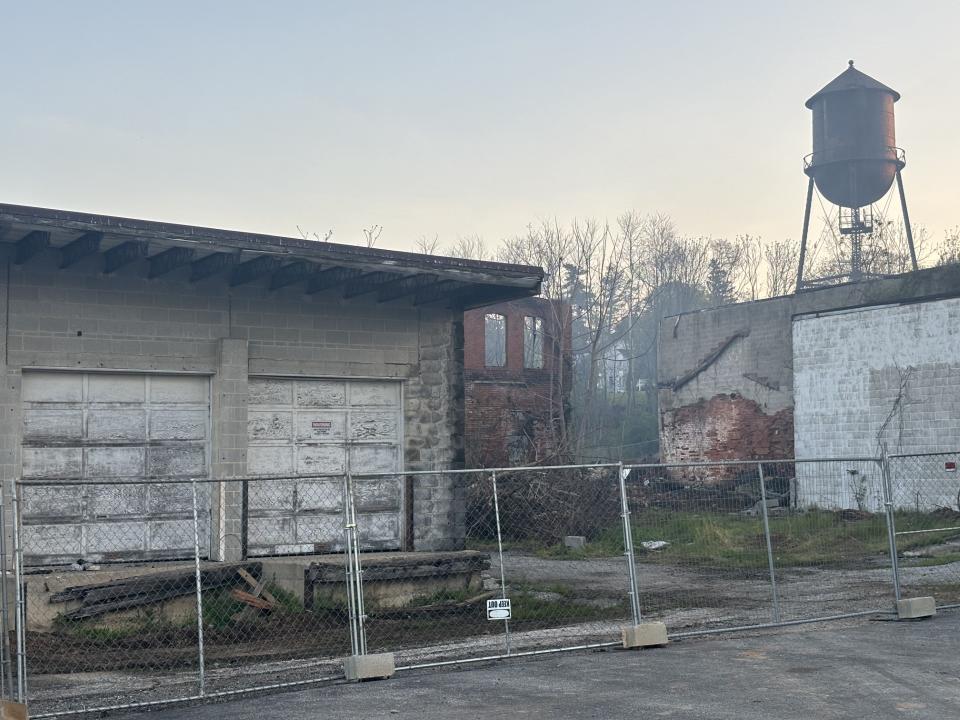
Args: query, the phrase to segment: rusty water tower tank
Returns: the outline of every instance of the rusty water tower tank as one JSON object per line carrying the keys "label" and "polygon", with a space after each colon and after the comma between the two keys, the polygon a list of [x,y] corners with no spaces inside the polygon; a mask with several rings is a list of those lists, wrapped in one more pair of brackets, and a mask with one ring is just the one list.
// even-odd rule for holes
{"label": "rusty water tower tank", "polygon": [[821,194],[833,204],[846,208],[858,208],[870,205],[884,196],[905,164],[904,153],[895,146],[894,103],[901,98],[899,93],[856,69],[851,59],[848,68],[806,102],[813,115],[813,153],[805,158],[805,173],[813,179]]}

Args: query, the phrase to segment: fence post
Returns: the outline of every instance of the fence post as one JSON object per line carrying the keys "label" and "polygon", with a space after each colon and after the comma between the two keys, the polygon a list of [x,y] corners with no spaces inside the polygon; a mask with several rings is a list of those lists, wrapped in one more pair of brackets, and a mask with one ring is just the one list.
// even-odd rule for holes
{"label": "fence post", "polygon": [[22,552],[19,510],[19,486],[15,479],[12,483],[12,503],[13,543],[16,592],[16,609],[15,613],[16,621],[17,657],[17,699],[20,704],[27,704],[27,689],[25,643],[25,618],[22,579]]}
{"label": "fence post", "polygon": [[765,487],[765,480],[762,463],[758,462],[757,465],[760,485],[762,514],[769,572],[772,595],[772,615],[774,623],[779,623],[781,619],[778,591],[776,582],[775,567],[772,545],[772,541],[769,524],[766,492]]}
{"label": "fence post", "polygon": [[7,505],[3,498],[4,493],[0,492],[0,572],[2,576],[0,587],[0,631],[4,635],[0,639],[0,685],[2,685],[2,699],[12,699],[13,691],[12,670],[11,647],[9,641],[10,620],[9,615],[10,609],[8,601],[8,569],[6,531],[7,525],[5,516]]}
{"label": "fence post", "polygon": [[[491,473],[496,528],[501,581],[501,599],[507,599],[507,588],[505,580],[505,574],[502,543],[502,539],[500,518],[498,498],[497,475],[495,471]],[[510,655],[511,651],[511,647],[509,623],[509,619],[504,619],[505,634],[506,654]]]}
{"label": "fence post", "polygon": [[635,556],[629,506],[626,490],[623,461],[619,461],[617,468],[618,479],[621,502],[621,513],[624,541],[624,552],[628,566],[628,578],[629,586],[628,593],[630,597],[633,625],[639,625],[641,621],[641,612],[639,600],[638,581],[636,573]]}
{"label": "fence post", "polygon": [[345,574],[345,589],[347,598],[351,645],[351,655],[356,656],[361,655],[357,623],[357,610],[354,591],[353,574],[353,554],[352,523],[350,509],[350,502],[351,490],[348,475],[344,474],[343,479],[343,515]]}
{"label": "fence post", "polygon": [[898,556],[892,487],[892,483],[888,457],[885,443],[881,447],[881,456],[880,460],[881,466],[883,495],[885,510],[892,575],[896,602],[901,600],[901,591],[898,560]]}
{"label": "fence post", "polygon": [[198,503],[196,480],[191,480],[192,490],[195,571],[197,627],[198,633],[198,672],[199,696],[205,696],[205,658],[204,647],[203,614],[202,582],[201,578]]}
{"label": "fence post", "polygon": [[363,587],[361,553],[354,499],[354,489],[352,473],[347,473],[347,483],[351,532],[353,543],[353,577],[355,597],[357,630],[359,654],[364,656],[367,652],[366,643],[364,594]]}

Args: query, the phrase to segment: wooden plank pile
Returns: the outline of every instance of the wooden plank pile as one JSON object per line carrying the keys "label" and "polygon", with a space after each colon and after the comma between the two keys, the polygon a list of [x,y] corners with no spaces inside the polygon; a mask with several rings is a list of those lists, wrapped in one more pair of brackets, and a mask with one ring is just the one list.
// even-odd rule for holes
{"label": "wooden plank pile", "polygon": [[[72,586],[50,596],[49,603],[81,602],[80,607],[63,613],[62,617],[67,620],[77,620],[99,616],[110,613],[150,605],[180,597],[192,595],[196,592],[196,577],[194,568],[185,568],[180,570],[160,572],[118,579],[98,584]],[[264,603],[270,604],[270,610],[277,604],[274,598],[267,599],[262,586],[264,581],[255,579],[263,573],[260,563],[247,563],[242,565],[225,565],[202,569],[200,575],[201,587],[204,591],[236,584],[238,576],[253,586],[261,585],[260,591],[253,593],[235,592],[250,596],[250,600],[241,600],[247,604],[259,607]]]}

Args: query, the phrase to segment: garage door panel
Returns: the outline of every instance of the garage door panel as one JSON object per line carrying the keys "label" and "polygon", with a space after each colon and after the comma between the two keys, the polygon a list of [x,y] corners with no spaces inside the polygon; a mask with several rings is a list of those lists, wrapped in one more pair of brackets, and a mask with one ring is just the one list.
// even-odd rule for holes
{"label": "garage door panel", "polygon": [[101,518],[137,516],[145,516],[147,512],[147,487],[143,485],[101,485],[87,485],[87,507],[88,515],[97,518]]}
{"label": "garage door panel", "polygon": [[[401,468],[402,415],[400,382],[392,381],[287,379],[250,379],[250,398],[248,468],[252,474],[304,476],[347,473],[398,473]],[[264,488],[256,490],[264,500],[249,502],[250,520],[258,529],[251,529],[248,545],[256,555],[342,549],[342,478],[326,480],[299,480],[292,498],[285,492],[270,493]],[[396,549],[400,547],[401,487],[398,475],[375,479],[356,478],[356,509],[366,527],[363,544],[364,549]],[[268,479],[267,483],[283,487],[286,481]],[[292,433],[287,432],[286,417],[292,418]],[[249,484],[251,494],[256,482]],[[291,525],[279,523],[285,518]]]}
{"label": "garage door panel", "polygon": [[20,508],[22,517],[24,521],[47,518],[56,519],[68,518],[78,516],[83,512],[84,499],[82,486],[41,486],[33,488],[25,489],[22,493]]}
{"label": "garage door panel", "polygon": [[196,410],[156,410],[151,412],[149,426],[149,438],[155,440],[203,440],[207,439],[208,412]]}
{"label": "garage door panel", "polygon": [[87,402],[92,403],[131,403],[142,404],[146,396],[146,379],[143,375],[102,374],[88,375]]}
{"label": "garage door panel", "polygon": [[346,437],[346,429],[347,415],[345,411],[299,410],[296,415],[296,441],[301,442],[321,442],[342,443]]}
{"label": "garage door panel", "polygon": [[398,436],[398,419],[395,413],[383,412],[356,412],[351,414],[350,425],[350,439],[358,441],[373,441],[377,442],[394,441]]}
{"label": "garage door panel", "polygon": [[148,451],[148,474],[152,477],[203,478],[207,476],[206,457],[206,448],[202,445],[193,445],[183,444],[178,446],[150,447]]}
{"label": "garage door panel", "polygon": [[142,447],[91,447],[84,449],[84,478],[91,480],[110,478],[139,478],[144,476],[146,467],[146,449]]}
{"label": "garage door panel", "polygon": [[[69,560],[127,560],[190,557],[193,549],[193,495],[191,485],[146,483],[147,477],[207,479],[209,471],[209,379],[201,376],[157,376],[146,374],[25,371],[22,396],[23,437],[21,473],[25,480],[85,480],[78,486],[23,486],[24,551],[32,563],[53,564]],[[211,489],[207,483],[198,488],[201,523],[208,523]],[[209,545],[209,532],[200,533],[203,552]],[[184,537],[174,536],[190,528]]]}
{"label": "garage door panel", "polygon": [[331,407],[344,406],[346,402],[346,383],[337,381],[300,380],[296,382],[296,404],[300,407]]}
{"label": "garage door panel", "polygon": [[358,513],[397,512],[400,507],[400,487],[396,478],[391,477],[372,480],[363,480],[359,479],[354,481],[354,502]]}
{"label": "garage door panel", "polygon": [[249,446],[247,462],[249,474],[256,476],[291,475],[295,474],[295,454],[293,446]]}
{"label": "garage door panel", "polygon": [[[189,555],[193,553],[194,547],[194,529],[192,520],[187,520],[151,521],[148,525],[148,551],[152,556],[161,555],[175,554]],[[209,523],[205,518],[198,523],[200,538],[209,536]]]}
{"label": "garage door panel", "polygon": [[[191,484],[183,483],[154,483],[147,486],[147,511],[149,515],[174,514],[192,514],[193,504],[193,489]],[[202,491],[206,495],[211,491],[210,484],[198,485],[198,496]]]}
{"label": "garage door panel", "polygon": [[30,479],[80,478],[83,471],[83,450],[79,448],[68,448],[46,447],[40,448],[24,447],[21,454],[22,462],[22,474],[24,478]]}
{"label": "garage door panel", "polygon": [[346,452],[343,446],[330,445],[332,446],[302,446],[298,448],[297,469],[297,474],[302,475],[340,474],[346,473]]}
{"label": "garage door panel", "polygon": [[296,542],[313,546],[320,545],[326,546],[330,550],[337,550],[343,548],[343,522],[342,517],[331,514],[329,515],[317,515],[301,516],[297,517]]}
{"label": "garage door panel", "polygon": [[294,504],[296,480],[272,480],[252,481],[248,483],[248,506],[250,511],[286,511]]}
{"label": "garage door panel", "polygon": [[357,445],[350,448],[350,466],[355,474],[370,473],[392,472],[398,469],[398,450],[396,446]]}
{"label": "garage door panel", "polygon": [[21,530],[24,550],[24,554],[32,557],[41,558],[45,556],[65,556],[74,560],[82,557],[82,526],[70,524],[45,524],[43,525],[25,525]]}
{"label": "garage door panel", "polygon": [[198,376],[155,376],[150,378],[150,403],[171,403],[207,405],[209,401],[209,384],[207,378]]}
{"label": "garage door panel", "polygon": [[248,437],[249,441],[272,440],[290,440],[293,435],[293,412],[249,411],[248,416]]}
{"label": "garage door panel", "polygon": [[146,439],[146,412],[142,410],[98,409],[89,411],[87,422],[87,439],[91,441],[141,441]]}
{"label": "garage door panel", "polygon": [[296,512],[322,511],[332,513],[342,512],[343,506],[343,482],[339,480],[306,481],[300,480],[297,484]]}
{"label": "garage door panel", "polygon": [[250,517],[248,521],[248,543],[251,548],[255,547],[268,548],[281,545],[289,545],[295,542],[295,532],[294,519],[290,517]]}
{"label": "garage door panel", "polygon": [[21,389],[21,397],[24,402],[54,402],[71,403],[80,402],[83,398],[84,376],[81,374],[48,372],[50,373],[24,373]]}
{"label": "garage door panel", "polygon": [[23,412],[23,439],[28,442],[61,441],[78,440],[83,437],[83,414],[80,410],[64,409],[30,409]]}
{"label": "garage door panel", "polygon": [[114,522],[90,523],[83,526],[84,534],[84,549],[82,557],[91,560],[97,560],[112,556],[120,558],[146,554],[148,523],[144,520]]}
{"label": "garage door panel", "polygon": [[248,401],[250,406],[265,405],[272,405],[291,406],[293,402],[293,388],[290,381],[260,378],[250,378],[248,382]]}

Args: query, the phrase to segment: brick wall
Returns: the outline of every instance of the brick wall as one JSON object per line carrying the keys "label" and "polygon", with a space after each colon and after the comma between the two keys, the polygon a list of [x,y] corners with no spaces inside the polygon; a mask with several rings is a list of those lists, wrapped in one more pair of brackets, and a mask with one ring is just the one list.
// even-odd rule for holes
{"label": "brick wall", "polygon": [[[466,462],[472,467],[491,467],[560,461],[562,432],[569,403],[570,373],[570,310],[565,304],[540,298],[528,298],[469,311],[464,315],[465,415]],[[506,316],[506,362],[504,367],[486,367],[485,362],[485,316],[488,312]],[[544,322],[544,360],[542,369],[524,368],[524,320],[526,316],[541,317]]]}

